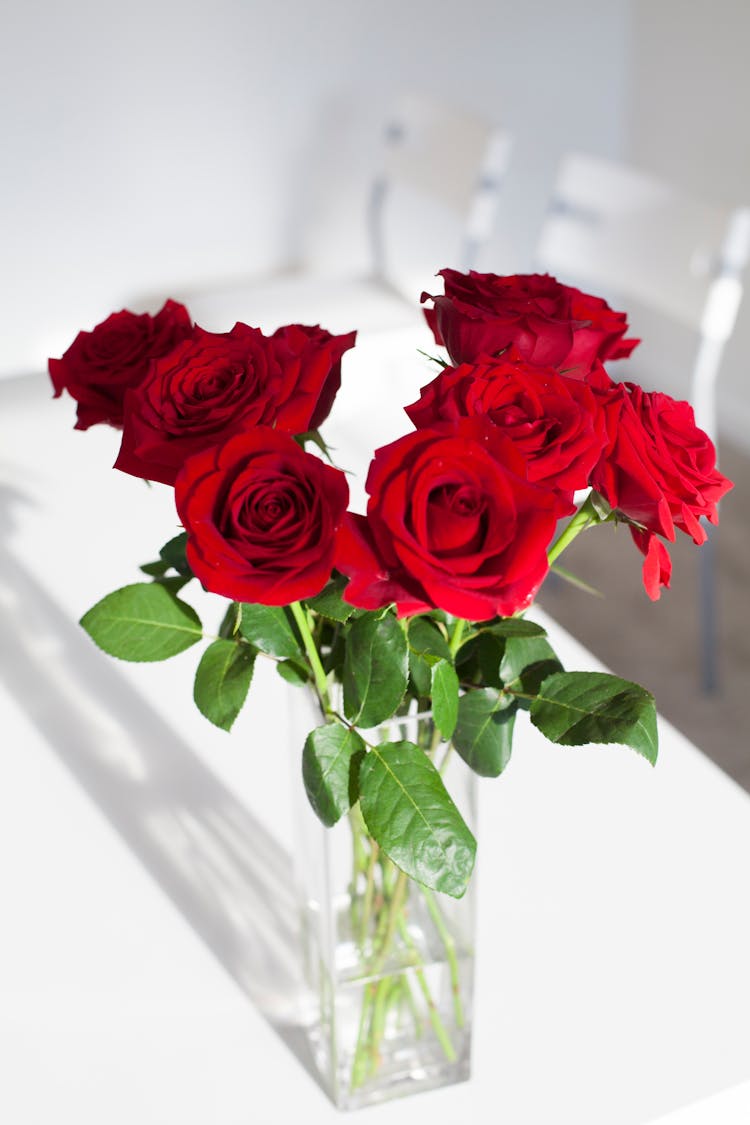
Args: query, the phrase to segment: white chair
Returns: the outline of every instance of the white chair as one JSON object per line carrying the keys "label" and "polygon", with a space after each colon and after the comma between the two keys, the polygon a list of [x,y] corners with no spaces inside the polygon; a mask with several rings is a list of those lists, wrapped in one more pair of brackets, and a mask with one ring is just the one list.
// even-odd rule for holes
{"label": "white chair", "polygon": [[[597,157],[574,153],[563,158],[538,245],[537,267],[608,299],[618,309],[632,302],[690,330],[695,345],[690,381],[676,397],[688,398],[694,407],[697,424],[717,441],[716,381],[724,349],[733,330],[742,295],[742,274],[750,252],[750,208],[722,209],[699,202],[649,174]],[[716,690],[716,616],[713,544],[710,540],[701,550],[701,681],[707,693]],[[624,377],[641,381],[637,351]],[[649,373],[649,389],[659,384]],[[638,336],[637,325],[630,330]]]}
{"label": "white chair", "polygon": [[225,330],[237,319],[269,331],[287,322],[319,323],[334,333],[356,328],[365,334],[421,325],[420,290],[433,282],[436,271],[446,264],[465,269],[475,264],[478,251],[492,233],[500,189],[511,154],[510,134],[498,127],[417,96],[402,97],[385,128],[381,167],[371,186],[367,216],[370,268],[366,277],[330,277],[306,271],[229,287],[180,294],[198,323],[211,330]]}

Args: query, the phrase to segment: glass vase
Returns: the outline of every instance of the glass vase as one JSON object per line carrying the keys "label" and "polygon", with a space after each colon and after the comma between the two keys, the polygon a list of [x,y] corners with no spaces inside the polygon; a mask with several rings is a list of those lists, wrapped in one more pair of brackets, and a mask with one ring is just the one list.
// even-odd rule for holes
{"label": "glass vase", "polygon": [[[338,1109],[352,1109],[465,1080],[469,1077],[473,981],[474,879],[461,900],[431,891],[405,876],[381,851],[366,829],[358,804],[331,829],[322,825],[306,801],[300,766],[305,736],[323,721],[311,693],[295,692],[292,716],[293,785],[295,797],[295,871],[300,904],[302,956],[310,1003],[307,1026],[312,1052],[323,1086]],[[369,742],[410,740],[429,753],[469,828],[476,833],[475,775],[437,735],[431,717],[413,714],[389,722],[376,732],[362,732]]]}

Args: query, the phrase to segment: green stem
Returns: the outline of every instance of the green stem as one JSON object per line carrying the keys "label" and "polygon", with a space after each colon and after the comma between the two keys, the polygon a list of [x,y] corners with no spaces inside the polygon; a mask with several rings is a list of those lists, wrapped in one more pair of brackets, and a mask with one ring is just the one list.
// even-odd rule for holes
{"label": "green stem", "polygon": [[330,704],[329,699],[327,677],[322,665],[321,659],[310,628],[306,611],[299,602],[291,602],[290,607],[300,632],[315,680],[317,690],[324,713],[328,712]]}
{"label": "green stem", "polygon": [[586,500],[573,516],[558,538],[548,551],[548,560],[551,565],[579,534],[591,525],[602,522],[592,503],[591,493]]}
{"label": "green stem", "polygon": [[415,1034],[417,1038],[421,1038],[423,1031],[423,1023],[408,980],[404,975],[401,981],[402,992],[413,1021],[414,1025]]}
{"label": "green stem", "polygon": [[455,657],[459,647],[460,647],[466,623],[463,618],[457,618],[454,627],[449,643],[449,648],[452,656]]}
{"label": "green stem", "polygon": [[435,724],[433,729],[428,752],[429,757],[433,760],[437,750],[443,741],[443,737],[438,727]]}
{"label": "green stem", "polygon": [[381,970],[389,954],[398,925],[400,920],[408,885],[408,876],[401,870],[397,878],[389,905],[388,920],[380,949],[371,970],[373,975],[377,975]]}
{"label": "green stem", "polygon": [[358,823],[356,814],[359,806],[353,806],[349,813],[349,821],[352,838],[352,876],[350,884],[350,912],[352,933],[356,933],[358,929],[357,908],[359,900],[358,893],[358,881],[360,873],[366,872],[367,859],[362,842],[362,829]]}
{"label": "green stem", "polygon": [[366,987],[363,995],[357,1041],[352,1069],[351,1089],[355,1090],[364,1082],[368,1075],[369,1063],[369,1056],[368,1045],[369,1041],[368,1028],[371,1010],[376,996],[377,986],[375,982],[370,982]]}
{"label": "green stem", "polygon": [[448,742],[444,755],[438,769],[440,775],[444,777],[449,764],[453,748],[453,742]]}
{"label": "green stem", "polygon": [[460,989],[459,969],[456,951],[455,940],[447,928],[439,907],[431,891],[425,887],[421,887],[422,893],[429,913],[445,949],[449,965],[455,1020],[457,1028],[461,1029],[464,1025],[464,1017]]}
{"label": "green stem", "polygon": [[388,1001],[393,994],[395,982],[394,977],[385,977],[379,981],[374,1001],[370,1035],[369,1051],[370,1055],[370,1066],[372,1073],[376,1072],[381,1062],[380,1051],[380,1044],[383,1038],[388,1010]]}
{"label": "green stem", "polygon": [[373,840],[367,864],[366,883],[360,930],[360,943],[363,947],[367,938],[371,916],[374,891],[374,880],[375,868],[379,851],[379,845]]}
{"label": "green stem", "polygon": [[[447,1059],[452,1063],[456,1060],[455,1050],[437,1009],[423,970],[415,966],[413,970],[426,1004],[431,1025]],[[418,957],[418,953],[404,921],[403,916],[399,920],[399,929],[404,942]]]}

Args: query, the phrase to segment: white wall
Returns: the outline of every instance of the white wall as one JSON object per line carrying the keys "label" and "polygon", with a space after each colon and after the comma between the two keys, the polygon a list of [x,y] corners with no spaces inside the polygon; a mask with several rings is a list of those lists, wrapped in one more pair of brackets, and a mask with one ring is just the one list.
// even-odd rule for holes
{"label": "white wall", "polygon": [[[747,121],[750,104],[750,5],[744,0],[633,0],[633,41],[627,152],[632,162],[662,176],[708,202],[727,206],[750,205],[750,133]],[[718,385],[721,432],[747,447],[750,443],[750,395],[747,390],[750,349],[750,292],[746,292],[735,334],[728,346]],[[678,340],[676,354],[688,360],[689,352]],[[750,289],[750,270],[745,281]]]}
{"label": "white wall", "polygon": [[354,261],[362,256],[361,211],[366,178],[373,165],[379,123],[392,97],[401,89],[420,89],[499,120],[517,132],[517,145],[505,200],[504,225],[484,265],[502,272],[528,267],[558,155],[569,146],[617,156],[624,144],[629,33],[629,0],[571,0],[563,6],[550,0],[472,0],[460,6],[416,0],[287,0],[286,4],[257,0],[131,0],[126,6],[109,0],[29,0],[5,16],[0,56],[5,92],[1,105],[0,247],[3,290],[0,301],[0,373],[40,370],[47,354],[59,354],[79,327],[90,327],[115,307],[203,282],[262,271],[296,258],[304,247]]}

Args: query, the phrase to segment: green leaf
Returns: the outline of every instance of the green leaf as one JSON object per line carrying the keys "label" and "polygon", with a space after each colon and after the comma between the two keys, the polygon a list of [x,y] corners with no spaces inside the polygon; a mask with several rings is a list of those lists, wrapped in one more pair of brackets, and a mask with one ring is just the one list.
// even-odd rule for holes
{"label": "green leaf", "polygon": [[229,604],[219,628],[218,635],[224,639],[231,639],[239,632],[241,619],[241,604],[232,601]]}
{"label": "green leaf", "polygon": [[142,572],[152,577],[160,577],[166,574],[166,573],[169,568],[169,564],[160,559],[160,560],[145,564],[142,564],[139,568]]}
{"label": "green leaf", "polygon": [[499,670],[502,683],[509,689],[535,695],[542,681],[554,672],[562,672],[563,668],[551,646],[544,637],[513,637],[507,639]]}
{"label": "green leaf", "polygon": [[186,577],[192,577],[192,572],[186,557],[187,534],[183,532],[169,540],[160,550],[160,557],[165,563],[179,574]]}
{"label": "green leaf", "polygon": [[308,798],[317,816],[327,826],[332,826],[346,813],[358,797],[358,777],[360,764],[365,753],[365,744],[357,732],[337,723],[328,723],[315,729],[308,735],[304,747],[302,761],[303,780]]}
{"label": "green leaf", "polygon": [[303,686],[309,682],[310,677],[306,670],[290,660],[279,662],[276,666],[277,673],[287,682],[295,686]]}
{"label": "green leaf", "polygon": [[330,641],[330,647],[328,651],[324,651],[322,657],[323,666],[326,674],[334,673],[336,679],[339,683],[343,681],[343,673],[344,661],[346,653],[346,637],[338,632]]}
{"label": "green leaf", "polygon": [[417,616],[410,620],[408,628],[408,645],[411,651],[419,655],[432,658],[431,664],[441,659],[451,661],[452,657],[449,645],[442,632],[431,618],[424,616]]}
{"label": "green leaf", "polygon": [[325,617],[343,623],[349,620],[357,611],[354,607],[343,601],[342,595],[349,581],[347,577],[342,575],[335,575],[327,584],[321,592],[315,596],[306,600],[306,606]]}
{"label": "green leaf", "polygon": [[476,842],[448,793],[437,770],[429,758],[411,742],[386,743],[370,750],[362,762],[359,778],[361,811],[368,830],[391,860],[410,877],[430,888],[460,898],[466,890],[474,863]]}
{"label": "green leaf", "polygon": [[157,583],[137,583],[122,588],[106,596],[83,616],[80,623],[98,646],[111,655],[125,660],[142,662],[163,660],[182,652],[202,638],[201,621],[193,608],[179,599],[165,587]]}
{"label": "green leaf", "polygon": [[304,652],[293,629],[284,607],[257,604],[243,603],[241,607],[240,632],[245,639],[267,655],[304,662]]}
{"label": "green leaf", "polygon": [[504,638],[486,632],[477,634],[462,645],[456,657],[456,665],[459,671],[461,680],[484,686],[502,687],[499,670],[506,643]]}
{"label": "green leaf", "polygon": [[349,631],[346,646],[343,677],[345,714],[349,720],[366,729],[376,726],[391,716],[403,698],[407,685],[407,644],[403,628],[393,614],[389,613],[379,619],[368,615],[355,620]]}
{"label": "green leaf", "polygon": [[191,581],[192,576],[188,575],[167,575],[155,577],[154,582],[166,588],[173,593],[176,594],[187,584]]}
{"label": "green leaf", "polygon": [[459,681],[453,665],[447,661],[441,659],[432,669],[432,681],[431,685],[433,718],[438,729],[446,740],[450,740],[455,728],[458,715],[459,693]]}
{"label": "green leaf", "polygon": [[431,691],[432,675],[432,668],[425,658],[409,650],[408,654],[409,674],[410,680],[409,687],[411,692],[416,698],[423,697],[429,697]]}
{"label": "green leaf", "polygon": [[550,741],[565,745],[583,745],[589,743],[618,743],[630,746],[654,765],[657,759],[658,741],[654,697],[639,685],[605,673],[593,672],[556,673],[544,681],[531,707],[531,721]]}
{"label": "green leaf", "polygon": [[442,632],[431,618],[424,616],[418,616],[410,620],[408,629],[409,669],[415,695],[426,697],[430,696],[432,681],[432,666],[440,660],[452,660],[450,649]]}
{"label": "green leaf", "polygon": [[249,646],[232,640],[218,639],[205,650],[197,670],[194,685],[194,700],[199,710],[210,722],[226,731],[230,730],[245,701],[252,678],[256,654]]}
{"label": "green leaf", "polygon": [[507,618],[501,618],[484,626],[480,627],[482,632],[489,632],[499,637],[513,638],[524,637],[541,637],[546,635],[546,631],[536,623],[522,618],[511,617]]}
{"label": "green leaf", "polygon": [[482,776],[494,777],[499,775],[507,765],[511,756],[513,731],[517,704],[512,698],[493,688],[469,691],[460,698],[458,708],[458,718],[452,742],[459,753],[473,771]]}

